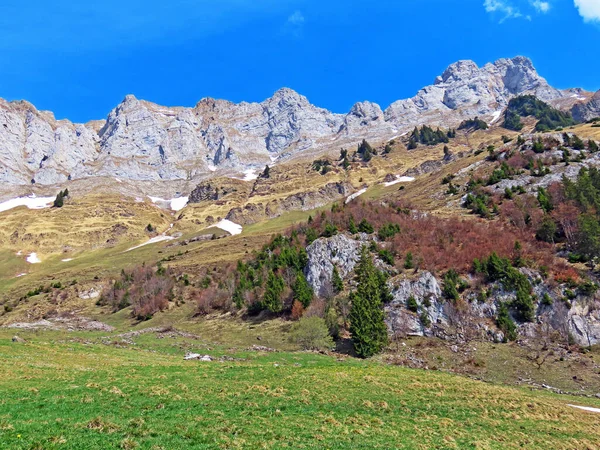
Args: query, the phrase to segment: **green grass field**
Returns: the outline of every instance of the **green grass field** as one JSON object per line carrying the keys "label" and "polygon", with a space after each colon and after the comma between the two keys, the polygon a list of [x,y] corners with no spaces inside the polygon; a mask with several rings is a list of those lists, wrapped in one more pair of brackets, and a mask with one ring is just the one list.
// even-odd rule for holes
{"label": "green grass field", "polygon": [[[514,448],[591,449],[600,447],[600,416],[568,407],[568,402],[599,407],[600,402],[479,382],[439,372],[414,370],[338,356],[285,352],[264,353],[210,344],[204,340],[143,333],[127,343],[118,337],[93,333],[21,332],[27,343],[11,343],[13,332],[3,329],[0,333],[0,447],[14,449],[199,448],[310,448],[501,449]],[[213,362],[183,361],[186,350],[217,357]]]}

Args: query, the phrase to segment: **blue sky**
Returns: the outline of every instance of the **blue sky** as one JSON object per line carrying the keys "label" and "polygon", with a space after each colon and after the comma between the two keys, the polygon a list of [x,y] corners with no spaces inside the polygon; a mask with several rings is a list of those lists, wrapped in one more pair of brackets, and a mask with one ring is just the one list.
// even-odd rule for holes
{"label": "blue sky", "polygon": [[345,113],[355,101],[372,100],[385,107],[397,99],[411,97],[457,59],[471,59],[481,65],[502,57],[529,56],[540,73],[558,88],[579,86],[591,90],[600,90],[600,0],[392,0],[386,1],[340,0],[105,0],[101,2],[75,2],[71,0],[3,0],[0,6],[0,98],[25,99],[64,118],[80,122],[104,117],[127,93],[168,106],[192,106],[203,97],[223,98],[234,101],[262,101],[283,85],[294,89],[319,106]]}

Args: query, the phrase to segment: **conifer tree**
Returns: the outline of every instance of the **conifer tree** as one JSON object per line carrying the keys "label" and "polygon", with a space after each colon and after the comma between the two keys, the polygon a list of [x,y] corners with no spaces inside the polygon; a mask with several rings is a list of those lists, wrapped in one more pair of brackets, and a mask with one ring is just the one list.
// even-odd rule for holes
{"label": "conifer tree", "polygon": [[355,270],[357,285],[357,289],[350,296],[352,304],[350,314],[350,327],[355,351],[359,357],[366,358],[374,355],[382,351],[388,342],[387,330],[384,320],[384,313],[381,300],[382,296],[380,280],[367,248],[362,247],[360,260]]}
{"label": "conifer tree", "polygon": [[262,304],[263,308],[275,313],[280,312],[283,308],[281,297],[284,289],[284,281],[282,277],[273,273],[273,271],[270,271],[268,277]]}
{"label": "conifer tree", "polygon": [[267,165],[266,165],[264,170],[261,174],[260,177],[263,178],[270,178],[270,167]]}
{"label": "conifer tree", "polygon": [[294,295],[294,299],[301,303],[304,308],[308,307],[312,301],[313,297],[313,291],[311,287],[303,274],[299,272],[296,277],[296,279],[292,287]]}
{"label": "conifer tree", "polygon": [[64,202],[64,194],[61,190],[57,195],[54,201],[53,206],[57,208],[59,208],[63,206]]}
{"label": "conifer tree", "polygon": [[343,291],[344,285],[343,286],[343,281],[336,266],[334,265],[332,273],[332,283],[334,290],[335,294],[337,294]]}
{"label": "conifer tree", "polygon": [[414,268],[413,257],[412,253],[410,252],[409,251],[406,255],[405,259],[404,268],[408,270]]}
{"label": "conifer tree", "polygon": [[358,233],[358,229],[354,221],[353,217],[350,217],[348,226],[348,230],[351,234],[355,234]]}

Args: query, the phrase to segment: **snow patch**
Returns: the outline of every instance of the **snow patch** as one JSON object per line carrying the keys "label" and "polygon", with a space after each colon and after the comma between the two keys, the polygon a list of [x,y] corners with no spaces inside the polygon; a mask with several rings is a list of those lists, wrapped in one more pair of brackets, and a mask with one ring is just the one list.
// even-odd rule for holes
{"label": "snow patch", "polygon": [[243,181],[252,181],[257,179],[258,177],[258,175],[256,174],[254,169],[249,169],[245,171],[244,172],[244,176]]}
{"label": "snow patch", "polygon": [[365,187],[357,192],[351,195],[346,199],[345,203],[347,204],[361,195],[364,194],[367,190]]}
{"label": "snow patch", "polygon": [[274,162],[278,160],[279,159],[279,155],[274,156],[272,155],[269,156],[271,161]]}
{"label": "snow patch", "polygon": [[168,241],[176,239],[172,236],[160,235],[150,239],[146,242],[128,249],[124,252],[128,252],[142,247],[148,245],[164,241]]}
{"label": "snow patch", "polygon": [[16,275],[16,277],[14,278],[19,278],[27,275],[27,273],[23,273]]}
{"label": "snow patch", "polygon": [[242,233],[242,231],[243,227],[240,225],[226,219],[223,219],[215,225],[214,226],[227,232],[231,234],[232,235],[238,235]]}
{"label": "snow patch", "polygon": [[148,196],[153,203],[164,203],[169,204],[170,209],[174,211],[178,211],[184,208],[187,204],[189,200],[189,197],[180,197],[167,200],[157,197]]}
{"label": "snow patch", "polygon": [[243,170],[244,177],[231,177],[231,178],[240,180],[245,181],[252,181],[257,179],[259,175],[255,173],[257,169],[248,169],[244,171]]}
{"label": "snow patch", "polygon": [[185,196],[187,197],[181,197],[173,199],[171,199],[170,204],[172,210],[175,211],[179,211],[185,207],[188,203],[189,199],[189,197]]}
{"label": "snow patch", "polygon": [[215,166],[212,164],[208,164],[207,167],[209,171],[214,172],[217,170],[216,166]]}
{"label": "snow patch", "polygon": [[27,256],[26,261],[31,264],[35,264],[40,263],[42,262],[37,255],[37,253],[33,252]]}
{"label": "snow patch", "polygon": [[491,125],[498,121],[502,113],[502,110],[500,110],[493,113],[491,122],[488,124]]}
{"label": "snow patch", "polygon": [[581,406],[569,404],[567,406],[587,411],[596,413],[600,413],[600,408],[596,408],[590,407]]}
{"label": "snow patch", "polygon": [[61,262],[69,262],[73,260],[73,258],[69,258],[65,259],[62,259]]}
{"label": "snow patch", "polygon": [[117,183],[122,183],[122,181],[118,178],[115,177],[115,179],[114,177],[115,181],[119,182]]}
{"label": "snow patch", "polygon": [[390,182],[386,182],[385,181],[384,186],[388,187],[399,183],[406,182],[411,182],[415,181],[415,177],[401,176],[399,177],[397,177],[396,180]]}
{"label": "snow patch", "polygon": [[13,199],[0,203],[0,212],[6,211],[20,206],[25,206],[30,209],[41,209],[51,207],[56,197],[37,197],[33,195],[29,197],[21,197]]}

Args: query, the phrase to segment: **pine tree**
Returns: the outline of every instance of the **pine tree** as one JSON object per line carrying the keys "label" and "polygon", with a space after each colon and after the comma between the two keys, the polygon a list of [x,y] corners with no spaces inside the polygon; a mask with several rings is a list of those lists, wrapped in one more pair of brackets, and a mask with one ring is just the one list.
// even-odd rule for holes
{"label": "pine tree", "polygon": [[362,156],[362,161],[367,162],[371,160],[373,154],[375,154],[374,150],[373,149],[369,143],[365,140],[363,140],[361,144],[358,146],[357,153]]}
{"label": "pine tree", "polygon": [[54,201],[53,206],[57,208],[61,208],[63,206],[64,202],[64,194],[61,190],[57,195]]}
{"label": "pine tree", "polygon": [[264,171],[261,173],[260,178],[270,178],[270,167],[267,165],[266,164]]}
{"label": "pine tree", "polygon": [[294,299],[301,303],[304,308],[308,307],[312,301],[313,297],[313,291],[310,285],[303,274],[299,272],[296,277],[296,279],[292,287],[294,295]]}
{"label": "pine tree", "polygon": [[373,234],[374,230],[373,226],[365,219],[364,219],[359,223],[358,227],[358,231],[362,233]]}
{"label": "pine tree", "polygon": [[350,167],[350,163],[347,156],[343,159],[342,166],[345,169],[343,170],[348,170]]}
{"label": "pine tree", "polygon": [[408,270],[414,268],[413,257],[412,253],[410,252],[409,251],[406,255],[405,259],[404,268]]}
{"label": "pine tree", "polygon": [[275,313],[280,312],[283,308],[281,297],[284,289],[284,281],[282,277],[270,271],[268,277],[262,304],[263,308]]}
{"label": "pine tree", "polygon": [[336,266],[334,264],[332,274],[332,283],[334,290],[335,294],[337,294],[341,292],[344,288],[343,281]]}
{"label": "pine tree", "polygon": [[366,358],[374,355],[382,351],[388,342],[387,330],[384,320],[384,313],[381,300],[382,295],[380,280],[367,248],[362,247],[360,260],[355,270],[357,285],[357,289],[350,296],[352,304],[350,314],[350,327],[355,351],[359,357]]}
{"label": "pine tree", "polygon": [[517,338],[516,326],[514,322],[510,316],[506,303],[501,303],[498,309],[498,313],[496,321],[497,325],[504,334],[504,342],[514,340]]}
{"label": "pine tree", "polygon": [[357,228],[353,218],[354,217],[350,217],[348,226],[348,230],[351,234],[355,234],[358,233],[358,228]]}

